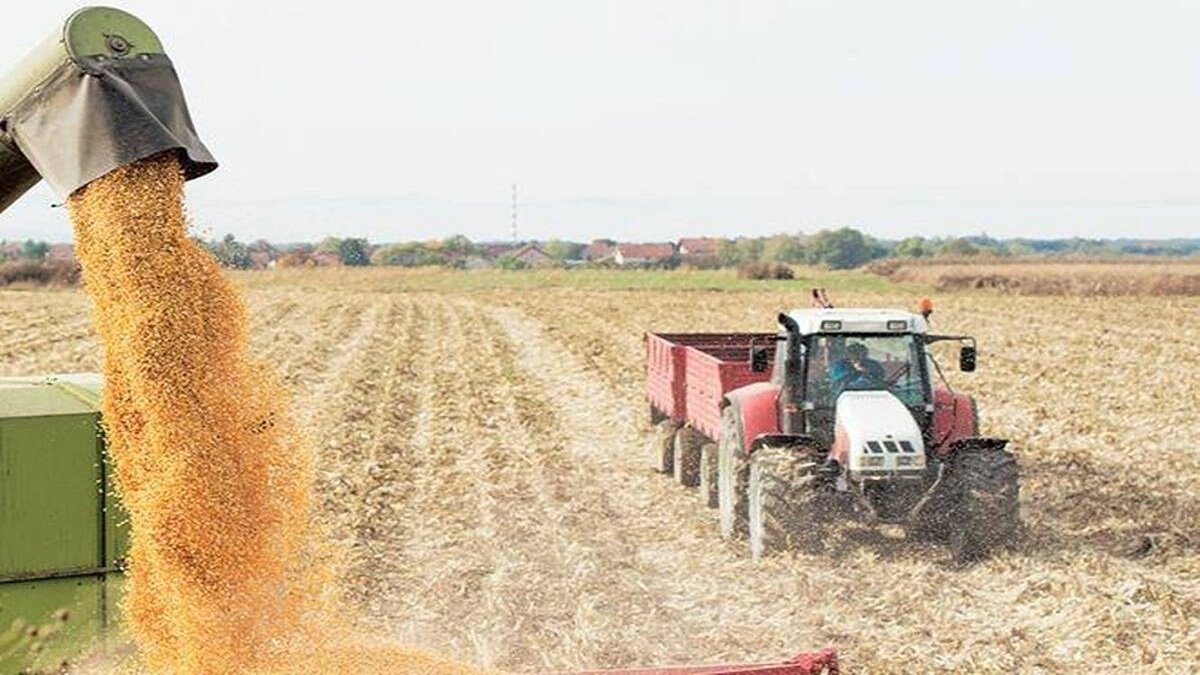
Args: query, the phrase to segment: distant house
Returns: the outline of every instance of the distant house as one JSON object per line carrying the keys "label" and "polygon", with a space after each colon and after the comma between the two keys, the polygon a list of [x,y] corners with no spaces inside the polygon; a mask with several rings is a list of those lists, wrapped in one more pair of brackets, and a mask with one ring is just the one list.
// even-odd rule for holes
{"label": "distant house", "polygon": [[47,260],[65,262],[74,264],[77,263],[73,244],[65,243],[50,244],[47,256]]}
{"label": "distant house", "polygon": [[252,269],[267,269],[275,266],[275,262],[279,256],[279,253],[275,247],[267,241],[262,239],[258,239],[248,245],[247,250],[250,256]]}
{"label": "distant house", "polygon": [[260,250],[248,252],[251,262],[250,269],[265,269],[274,267],[276,261],[273,252]]}
{"label": "distant house", "polygon": [[610,240],[596,239],[585,247],[582,256],[585,261],[594,262],[600,262],[608,260],[613,257],[614,247]]}
{"label": "distant house", "polygon": [[674,244],[668,243],[626,244],[622,243],[616,246],[613,253],[613,259],[616,264],[624,266],[648,266],[661,265],[669,262],[677,256]]}
{"label": "distant house", "polygon": [[483,257],[478,255],[466,256],[462,261],[462,268],[468,270],[473,270],[486,269],[491,267],[491,263]]}
{"label": "distant house", "polygon": [[0,260],[9,259],[16,259],[22,256],[23,249],[22,244],[18,242],[5,242],[0,244]]}
{"label": "distant house", "polygon": [[340,256],[335,252],[323,251],[316,251],[309,258],[312,264],[318,267],[327,267],[340,266],[342,263]]}
{"label": "distant house", "polygon": [[507,255],[511,255],[522,248],[522,244],[507,242],[502,243],[483,243],[479,245],[479,250],[483,258],[490,260],[496,260]]}
{"label": "distant house", "polygon": [[718,255],[719,249],[719,240],[714,238],[703,237],[699,238],[681,238],[678,243],[678,252],[680,257],[686,261],[690,259],[714,258]]}
{"label": "distant house", "polygon": [[529,267],[548,267],[554,265],[554,259],[544,252],[538,245],[531,243],[523,246],[508,255]]}

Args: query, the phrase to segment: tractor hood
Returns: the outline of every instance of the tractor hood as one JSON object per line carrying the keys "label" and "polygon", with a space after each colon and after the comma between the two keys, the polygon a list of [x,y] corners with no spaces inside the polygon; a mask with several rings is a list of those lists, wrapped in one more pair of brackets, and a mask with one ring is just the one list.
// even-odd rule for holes
{"label": "tractor hood", "polygon": [[925,469],[925,454],[921,430],[910,412],[900,400],[887,391],[846,391],[837,398],[836,409],[834,456],[848,470],[851,478],[883,478],[907,475],[921,475]]}

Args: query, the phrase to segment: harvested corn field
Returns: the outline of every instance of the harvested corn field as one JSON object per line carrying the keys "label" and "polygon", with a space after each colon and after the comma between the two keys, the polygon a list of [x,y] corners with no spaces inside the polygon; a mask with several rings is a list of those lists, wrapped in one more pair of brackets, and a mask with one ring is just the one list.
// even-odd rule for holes
{"label": "harvested corn field", "polygon": [[[531,671],[678,662],[778,659],[800,649],[836,645],[851,672],[1133,669],[1164,672],[1194,671],[1200,651],[1200,462],[1192,446],[1200,431],[1193,409],[1200,356],[1200,302],[1193,298],[1036,299],[964,294],[939,297],[934,326],[980,339],[980,370],[972,376],[948,371],[952,385],[978,396],[985,433],[1011,438],[1023,468],[1022,509],[1026,528],[1017,550],[959,570],[939,546],[904,542],[852,524],[840,525],[825,556],[785,555],[754,563],[741,545],[721,542],[715,513],[695,493],[645,469],[649,433],[643,396],[641,335],[644,330],[772,330],[776,310],[808,303],[800,284],[749,292],[588,291],[562,288],[512,293],[406,291],[399,276],[346,272],[342,286],[274,284],[270,274],[247,277],[250,332],[256,357],[275,365],[297,402],[299,428],[315,443],[323,518],[352,551],[351,587],[373,633],[499,669]],[[86,297],[73,291],[0,292],[0,345],[13,352],[1,367],[5,375],[97,369]],[[844,305],[909,306],[908,293],[843,293],[834,299]]]}
{"label": "harvested corn field", "polygon": [[1151,258],[1127,260],[1077,260],[1033,259],[1014,261],[992,258],[950,260],[930,259],[905,260],[894,258],[871,264],[872,270],[894,281],[924,283],[943,291],[982,290],[1023,295],[1068,296],[1200,296],[1200,260],[1194,258],[1169,261]]}

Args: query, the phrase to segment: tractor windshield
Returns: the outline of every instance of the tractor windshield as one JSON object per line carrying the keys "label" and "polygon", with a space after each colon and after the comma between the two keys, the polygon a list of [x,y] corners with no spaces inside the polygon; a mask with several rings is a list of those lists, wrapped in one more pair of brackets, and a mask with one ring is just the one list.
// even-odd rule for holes
{"label": "tractor windshield", "polygon": [[922,407],[927,401],[927,389],[924,384],[921,363],[921,343],[912,334],[866,335],[831,334],[814,336],[810,344],[807,375],[807,398],[817,408],[833,408],[838,395],[847,390],[888,390],[908,407]]}

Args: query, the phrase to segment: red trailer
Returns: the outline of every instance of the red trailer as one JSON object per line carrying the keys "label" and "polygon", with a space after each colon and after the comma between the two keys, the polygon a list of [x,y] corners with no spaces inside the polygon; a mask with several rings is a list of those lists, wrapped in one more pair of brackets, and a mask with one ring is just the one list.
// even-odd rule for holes
{"label": "red trailer", "polygon": [[[723,399],[728,392],[750,385],[770,381],[777,340],[775,333],[649,333],[645,335],[648,397],[650,402],[650,420],[661,434],[653,445],[651,464],[658,471],[676,476],[683,485],[700,488],[710,506],[717,507],[717,443],[720,439]],[[751,351],[760,351],[769,366],[757,373],[751,366]]]}
{"label": "red trailer", "polygon": [[719,437],[721,402],[725,392],[750,384],[770,380],[770,368],[763,372],[752,372],[749,353],[754,347],[766,350],[769,358],[773,356],[776,341],[774,333],[647,333],[645,337],[647,356],[647,388],[651,406],[652,423],[669,418],[681,425],[690,424],[715,442]]}

